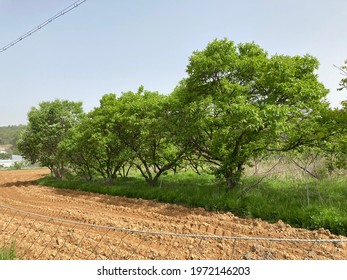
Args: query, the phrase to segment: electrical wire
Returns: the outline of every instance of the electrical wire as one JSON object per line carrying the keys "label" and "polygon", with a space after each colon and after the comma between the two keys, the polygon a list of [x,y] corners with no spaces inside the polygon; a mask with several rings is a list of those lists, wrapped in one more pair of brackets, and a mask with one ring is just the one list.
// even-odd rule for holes
{"label": "electrical wire", "polygon": [[88,0],[79,0],[70,5],[58,13],[37,26],[18,38],[0,49],[0,53],[1,53],[12,47],[24,39],[28,37],[50,23],[51,22],[60,17],[64,15],[70,11],[76,8],[82,4],[83,3],[87,1]]}

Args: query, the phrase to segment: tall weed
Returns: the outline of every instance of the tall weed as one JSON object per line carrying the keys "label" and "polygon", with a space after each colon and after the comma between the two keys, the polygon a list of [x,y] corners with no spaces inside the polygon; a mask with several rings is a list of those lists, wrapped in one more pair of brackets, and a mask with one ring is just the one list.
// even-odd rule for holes
{"label": "tall weed", "polygon": [[272,222],[283,221],[293,226],[311,229],[325,228],[336,234],[347,235],[347,180],[343,178],[330,178],[319,180],[313,178],[297,179],[269,177],[263,180],[255,176],[248,176],[243,179],[240,187],[227,192],[223,183],[217,180],[213,176],[205,174],[201,175],[187,172],[180,174],[163,176],[160,180],[157,187],[151,187],[146,184],[141,177],[119,178],[112,185],[99,182],[87,182],[76,180],[60,181],[47,177],[39,180],[40,183],[58,188],[67,188],[97,193],[153,200],[160,202],[180,204],[189,207],[201,207],[211,211],[229,211],[242,217],[259,218]]}

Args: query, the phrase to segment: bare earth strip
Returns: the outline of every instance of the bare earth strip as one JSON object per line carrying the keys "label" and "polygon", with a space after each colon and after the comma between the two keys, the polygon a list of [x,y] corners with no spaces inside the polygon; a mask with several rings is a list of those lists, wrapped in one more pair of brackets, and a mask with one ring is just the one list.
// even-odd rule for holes
{"label": "bare earth strip", "polygon": [[[219,213],[209,212],[202,209],[191,209],[179,206],[138,199],[132,199],[50,188],[34,184],[35,180],[47,174],[48,170],[21,170],[17,171],[0,171],[0,248],[14,241],[18,255],[23,259],[343,259],[347,259],[347,242],[295,242],[275,240],[257,240],[257,238],[308,239],[345,239],[345,237],[332,235],[329,231],[323,229],[315,231],[294,228],[281,222],[270,224],[259,219],[241,219],[230,213]],[[211,238],[209,236],[239,237],[248,239],[220,238]],[[159,232],[175,234],[160,234]],[[96,225],[92,227],[85,224]]]}

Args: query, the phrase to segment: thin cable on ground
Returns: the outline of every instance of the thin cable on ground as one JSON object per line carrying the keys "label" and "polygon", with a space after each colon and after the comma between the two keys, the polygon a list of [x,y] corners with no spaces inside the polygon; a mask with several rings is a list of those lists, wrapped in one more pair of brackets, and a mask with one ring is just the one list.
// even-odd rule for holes
{"label": "thin cable on ground", "polygon": [[92,228],[107,229],[117,231],[124,231],[130,233],[139,233],[153,235],[171,236],[188,237],[195,238],[218,239],[227,239],[252,241],[261,241],[284,242],[311,242],[328,243],[347,242],[347,238],[345,239],[307,239],[285,238],[277,238],[255,237],[233,236],[204,235],[194,234],[173,233],[169,232],[161,232],[140,230],[124,228],[116,227],[104,226],[92,224],[84,223],[63,219],[46,216],[34,213],[21,210],[0,204],[0,207],[6,209],[19,213],[20,213],[53,221],[58,221],[62,223],[74,224],[75,225],[80,225]]}
{"label": "thin cable on ground", "polygon": [[0,53],[4,52],[5,51],[11,47],[18,43],[24,39],[28,37],[42,28],[54,20],[64,15],[70,11],[74,9],[86,1],[88,0],[80,0],[75,2],[61,11],[55,15],[29,31],[15,40],[5,46],[0,49]]}

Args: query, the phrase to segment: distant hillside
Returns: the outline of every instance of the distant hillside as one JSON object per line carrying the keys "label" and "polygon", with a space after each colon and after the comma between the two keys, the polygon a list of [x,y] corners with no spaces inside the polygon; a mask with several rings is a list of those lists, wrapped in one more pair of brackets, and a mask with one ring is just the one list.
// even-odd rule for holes
{"label": "distant hillside", "polygon": [[20,134],[20,132],[27,126],[23,125],[20,125],[16,126],[4,126],[0,127],[0,147],[4,148],[4,149],[8,150],[10,149],[12,153],[17,151],[16,150],[16,143],[19,138]]}

